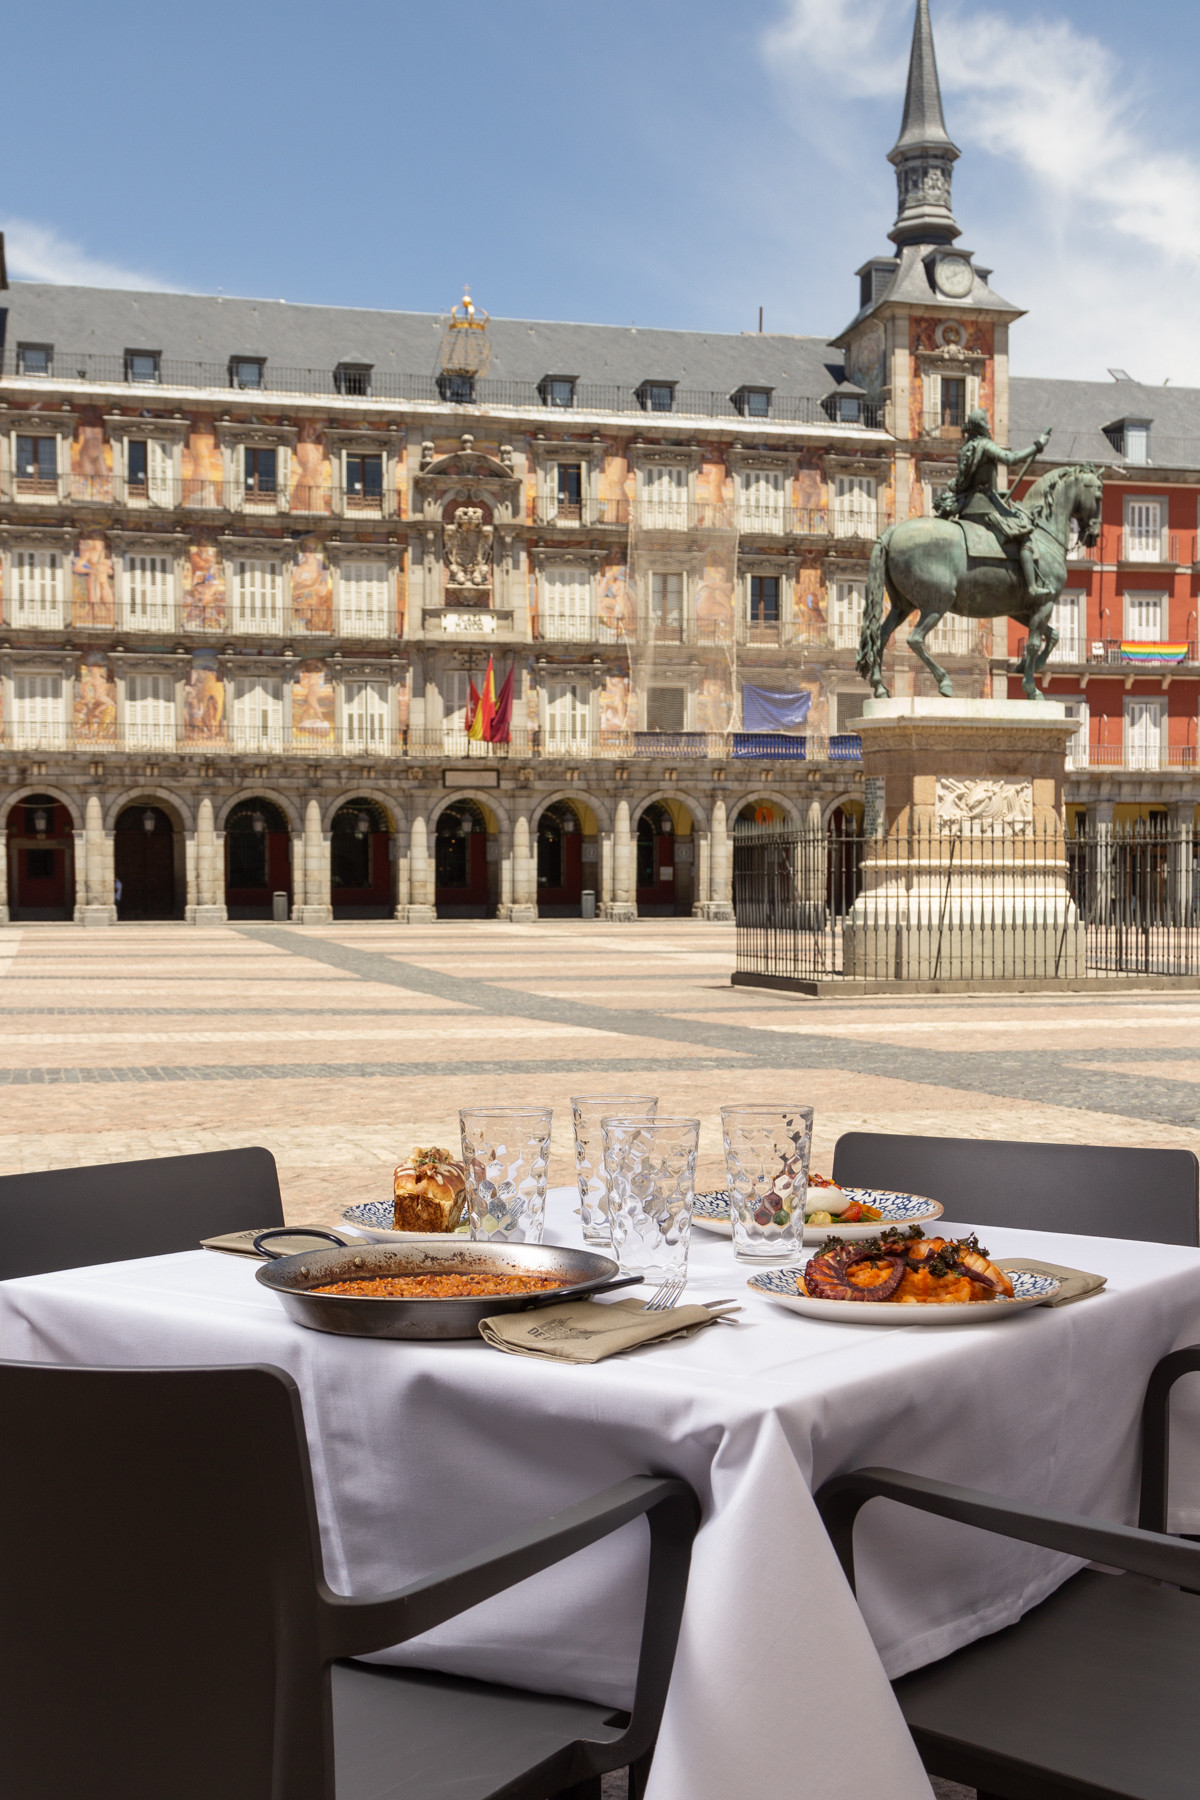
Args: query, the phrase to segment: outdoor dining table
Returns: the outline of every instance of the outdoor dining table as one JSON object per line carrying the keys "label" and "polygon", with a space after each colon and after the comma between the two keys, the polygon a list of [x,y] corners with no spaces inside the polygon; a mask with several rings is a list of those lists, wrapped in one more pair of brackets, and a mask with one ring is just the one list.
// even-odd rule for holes
{"label": "outdoor dining table", "polygon": [[[0,1282],[0,1357],[76,1365],[272,1364],[291,1372],[303,1397],[327,1575],[336,1590],[361,1594],[393,1588],[636,1472],[671,1473],[691,1482],[703,1504],[677,1656],[647,1800],[795,1800],[917,1800],[931,1791],[887,1682],[1021,1616],[1078,1566],[1066,1559],[882,1503],[868,1508],[859,1526],[861,1614],[841,1573],[810,1496],[832,1474],[879,1463],[1115,1521],[1135,1518],[1139,1408],[1149,1370],[1171,1348],[1200,1339],[1200,1251],[1165,1245],[988,1229],[992,1255],[1031,1256],[1108,1275],[1107,1291],[1076,1303],[953,1328],[873,1327],[807,1320],[749,1292],[728,1240],[694,1231],[688,1300],[739,1296],[742,1320],[585,1367],[501,1354],[481,1342],[401,1342],[327,1336],[293,1324],[246,1259],[202,1250]],[[624,1706],[630,1699],[642,1594],[645,1530],[635,1526],[384,1658]],[[578,1241],[571,1189],[551,1193],[547,1239]],[[1200,1506],[1179,1512],[1174,1528],[1200,1530]],[[1200,1436],[1184,1418],[1183,1473]]]}

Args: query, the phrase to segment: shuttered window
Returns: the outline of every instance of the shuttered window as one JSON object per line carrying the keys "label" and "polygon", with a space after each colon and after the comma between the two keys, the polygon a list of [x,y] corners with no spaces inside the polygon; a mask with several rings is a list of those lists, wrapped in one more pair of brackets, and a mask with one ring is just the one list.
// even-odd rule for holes
{"label": "shuttered window", "polygon": [[385,562],[350,561],[342,565],[339,572],[340,606],[340,628],[346,635],[375,638],[390,637],[394,631],[390,610],[388,568]]}
{"label": "shuttered window", "polygon": [[12,554],[13,598],[9,621],[18,626],[61,628],[64,624],[64,559],[55,551],[17,549]]}
{"label": "shuttered window", "polygon": [[641,522],[646,528],[671,529],[686,529],[688,522],[688,472],[686,467],[654,466],[644,470],[642,476],[642,499]]}
{"label": "shuttered window", "polygon": [[16,675],[13,680],[13,740],[16,745],[26,747],[63,747],[65,727],[64,691],[62,677],[56,674]]}
{"label": "shuttered window", "polygon": [[387,686],[383,683],[364,681],[347,681],[343,689],[343,734],[348,746],[383,751],[388,741],[389,708]]}
{"label": "shuttered window", "polygon": [[1125,638],[1131,641],[1162,643],[1166,638],[1165,624],[1166,596],[1161,594],[1125,593]]}
{"label": "shuttered window", "polygon": [[1052,663],[1075,663],[1085,660],[1084,630],[1085,626],[1085,598],[1080,592],[1064,592],[1054,606],[1051,620],[1052,628],[1059,633],[1059,641],[1048,659]]}
{"label": "shuttered window", "polygon": [[834,497],[833,520],[834,534],[840,536],[874,537],[877,532],[877,483],[873,478],[857,475],[838,475],[836,479]]}
{"label": "shuttered window", "polygon": [[244,677],[235,680],[233,698],[233,732],[235,743],[242,748],[261,746],[281,747],[283,740],[283,685],[281,680],[264,677]]}
{"label": "shuttered window", "polygon": [[1143,699],[1127,698],[1124,707],[1125,767],[1135,769],[1158,769],[1163,763],[1163,729],[1165,714],[1165,702],[1159,699]]}
{"label": "shuttered window", "polygon": [[1160,502],[1128,500],[1126,504],[1124,555],[1126,560],[1156,561],[1162,560],[1162,510]]}
{"label": "shuttered window", "polygon": [[174,622],[174,572],[172,559],[166,556],[126,554],[123,564],[123,584],[121,602],[121,622],[126,628],[135,630],[170,629]]}
{"label": "shuttered window", "polygon": [[758,533],[782,533],[786,527],[786,478],[782,471],[766,470],[746,470],[739,475],[739,526],[742,531]]}
{"label": "shuttered window", "polygon": [[539,636],[549,639],[587,641],[591,635],[591,578],[588,569],[570,566],[544,568],[539,623]]}
{"label": "shuttered window", "polygon": [[284,629],[282,573],[280,563],[273,560],[244,560],[236,562],[234,569],[233,629],[239,632],[281,634]]}
{"label": "shuttered window", "polygon": [[169,676],[155,674],[127,676],[125,683],[124,732],[126,744],[131,746],[165,748],[173,746],[175,739],[175,713],[173,683]]}
{"label": "shuttered window", "polygon": [[546,715],[547,721],[547,748],[582,747],[587,743],[589,719],[589,693],[585,684],[566,682],[549,682],[547,689]]}
{"label": "shuttered window", "polygon": [[832,644],[839,648],[857,648],[861,636],[864,607],[864,584],[860,581],[841,580],[834,583],[829,616]]}

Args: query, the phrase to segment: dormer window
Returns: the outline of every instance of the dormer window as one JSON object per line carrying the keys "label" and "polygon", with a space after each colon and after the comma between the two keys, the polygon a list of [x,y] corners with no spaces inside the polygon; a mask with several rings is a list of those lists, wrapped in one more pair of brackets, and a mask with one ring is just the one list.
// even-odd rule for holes
{"label": "dormer window", "polygon": [[244,389],[260,389],[264,384],[265,359],[260,357],[232,357],[230,363],[230,385],[235,388]]}
{"label": "dormer window", "polygon": [[577,377],[546,375],[537,386],[543,405],[565,409],[574,408]]}
{"label": "dormer window", "polygon": [[673,410],[677,383],[673,381],[644,381],[636,391],[636,397],[643,410],[655,412],[669,412]]}
{"label": "dormer window", "polygon": [[744,417],[757,418],[766,418],[770,416],[773,388],[742,386],[731,397],[737,411]]}
{"label": "dormer window", "polygon": [[157,384],[160,380],[161,351],[126,349],[124,355],[125,379],[131,383],[146,384]]}
{"label": "dormer window", "polygon": [[53,363],[53,348],[49,345],[19,344],[17,351],[17,366],[19,375],[46,377],[51,376]]}
{"label": "dormer window", "polygon": [[1123,456],[1127,464],[1144,465],[1150,461],[1149,450],[1150,429],[1152,421],[1144,419],[1123,419],[1103,428],[1105,435],[1118,453]]}
{"label": "dormer window", "polygon": [[334,383],[336,392],[341,395],[366,397],[370,395],[373,366],[363,363],[341,362],[334,369]]}
{"label": "dormer window", "polygon": [[444,372],[437,377],[437,386],[440,397],[447,403],[453,405],[473,404],[475,399],[474,383],[476,378],[471,374],[456,372]]}
{"label": "dormer window", "polygon": [[857,425],[863,422],[864,415],[863,408],[865,397],[864,391],[851,383],[847,383],[823,399],[822,406],[827,416],[835,423]]}

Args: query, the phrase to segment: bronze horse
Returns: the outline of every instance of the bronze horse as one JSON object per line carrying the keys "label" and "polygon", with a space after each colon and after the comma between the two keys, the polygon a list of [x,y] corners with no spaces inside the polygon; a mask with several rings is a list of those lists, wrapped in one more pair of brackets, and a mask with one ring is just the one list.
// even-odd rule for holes
{"label": "bronze horse", "polygon": [[[925,639],[947,613],[974,618],[1010,616],[1027,627],[1027,644],[1019,666],[1026,697],[1041,698],[1033,678],[1044,666],[1059,637],[1049,621],[1066,579],[1071,520],[1077,521],[1080,543],[1094,546],[1099,536],[1102,482],[1099,466],[1088,463],[1058,468],[1037,479],[1021,502],[1035,522],[1033,542],[1043,583],[1052,590],[1048,597],[1031,599],[1018,559],[975,559],[968,554],[963,530],[953,521],[921,516],[887,527],[877,539],[871,554],[857,668],[878,699],[888,697],[882,676],[883,651],[896,628],[915,611],[921,616],[908,637],[909,647],[934,675],[940,695],[953,696],[951,678],[926,650]],[[885,592],[890,603],[885,621],[882,610]]]}

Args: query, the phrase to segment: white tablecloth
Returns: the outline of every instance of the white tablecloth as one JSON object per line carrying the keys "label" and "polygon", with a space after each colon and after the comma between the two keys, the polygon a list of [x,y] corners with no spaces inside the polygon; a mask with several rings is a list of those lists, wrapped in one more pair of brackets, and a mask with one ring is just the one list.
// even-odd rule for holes
{"label": "white tablecloth", "polygon": [[[727,1240],[694,1233],[690,1297],[742,1296],[745,1323],[582,1368],[501,1355],[480,1343],[425,1345],[335,1338],[298,1328],[254,1278],[256,1263],[202,1251],[0,1282],[0,1356],[74,1364],[272,1363],[290,1371],[303,1393],[328,1579],[340,1591],[366,1593],[393,1587],[634,1472],[668,1472],[688,1479],[703,1501],[683,1629],[648,1800],[793,1800],[798,1793],[834,1800],[928,1800],[929,1788],[886,1680],[1017,1618],[1064,1577],[1064,1560],[878,1503],[859,1526],[862,1621],[816,1515],[809,1491],[833,1473],[880,1463],[1120,1521],[1133,1519],[1139,1406],[1148,1371],[1171,1347],[1200,1339],[1200,1250],[989,1229],[992,1253],[1036,1256],[1109,1275],[1107,1293],[1070,1306],[957,1329],[884,1329],[811,1322],[748,1294]],[[645,1527],[636,1526],[408,1647],[403,1661],[621,1704],[628,1700],[639,1616]],[[575,1230],[568,1189],[553,1197],[549,1235],[568,1242]]]}

